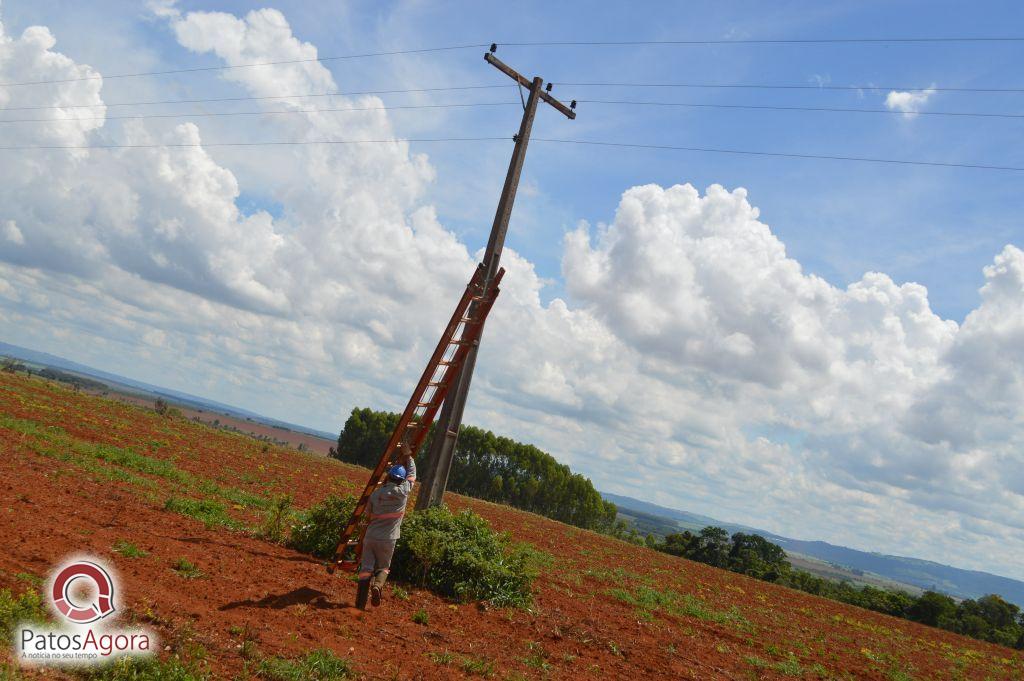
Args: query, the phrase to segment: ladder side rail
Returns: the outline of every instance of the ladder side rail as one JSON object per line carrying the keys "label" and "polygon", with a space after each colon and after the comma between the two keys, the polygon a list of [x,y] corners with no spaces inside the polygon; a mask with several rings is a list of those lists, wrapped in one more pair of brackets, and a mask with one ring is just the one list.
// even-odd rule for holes
{"label": "ladder side rail", "polygon": [[451,365],[446,367],[432,401],[434,405],[426,410],[421,418],[422,427],[418,431],[410,448],[414,453],[419,450],[429,431],[429,427],[433,422],[441,403],[446,396],[458,371],[472,347],[473,342],[478,341],[482,334],[484,324],[491,308],[500,290],[497,286],[505,272],[502,267],[492,283],[490,295],[482,301],[477,310],[477,318],[473,320],[472,326],[462,338],[472,342],[470,343],[459,345],[452,359]]}
{"label": "ladder side rail", "polygon": [[419,399],[431,381],[433,373],[432,369],[444,355],[461,322],[461,314],[469,305],[473,296],[473,288],[479,287],[482,276],[482,267],[478,266],[477,270],[474,274],[452,316],[411,397],[379,460],[366,490],[371,492],[376,483],[372,478],[379,478],[389,459],[389,455],[398,445],[408,426],[412,421]]}
{"label": "ladder side rail", "polygon": [[[417,434],[411,446],[411,451],[416,453],[426,437],[441,402],[450,388],[453,379],[472,346],[468,345],[459,346],[450,366],[445,367],[443,378],[439,379],[439,398],[434,406],[425,411],[421,418],[421,427],[417,429]],[[500,290],[497,286],[505,271],[502,267],[497,274],[491,287],[492,293],[481,301],[477,311],[478,316],[473,322],[472,330],[467,337],[474,341],[479,339],[482,334],[484,323]],[[356,550],[353,562],[357,565],[361,562],[362,544],[367,527],[364,525],[356,542]],[[345,538],[339,545],[339,554],[348,543],[349,539]]]}
{"label": "ladder side rail", "polygon": [[393,432],[377,465],[373,471],[341,536],[339,543],[339,551],[347,544],[363,514],[369,497],[379,482],[387,465],[390,455],[399,444],[413,418],[420,397],[432,380],[437,368],[460,326],[464,324],[462,320],[474,298],[478,297],[484,276],[484,265],[479,263],[437,345],[397,426]]}

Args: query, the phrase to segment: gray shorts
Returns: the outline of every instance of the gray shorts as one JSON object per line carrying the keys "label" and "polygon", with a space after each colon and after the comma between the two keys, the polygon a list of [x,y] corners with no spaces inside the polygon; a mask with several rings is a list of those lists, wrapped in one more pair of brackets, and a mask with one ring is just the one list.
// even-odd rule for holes
{"label": "gray shorts", "polygon": [[397,540],[379,540],[364,538],[362,548],[362,557],[359,575],[360,579],[368,578],[377,570],[389,571],[390,565]]}

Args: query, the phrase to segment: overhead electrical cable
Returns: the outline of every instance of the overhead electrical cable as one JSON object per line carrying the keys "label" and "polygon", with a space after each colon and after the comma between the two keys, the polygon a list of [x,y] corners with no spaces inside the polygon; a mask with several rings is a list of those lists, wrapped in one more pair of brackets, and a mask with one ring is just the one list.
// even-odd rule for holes
{"label": "overhead electrical cable", "polygon": [[1011,36],[1001,37],[976,36],[974,37],[893,37],[871,38],[822,38],[800,39],[753,39],[739,38],[672,40],[585,41],[537,41],[496,43],[502,46],[535,47],[582,46],[662,46],[685,45],[725,45],[734,44],[738,45],[761,44],[765,45],[788,44],[869,44],[902,43],[991,43],[1024,42],[1024,37]]}
{"label": "overhead electrical cable", "polygon": [[169,100],[157,100],[130,102],[119,102],[92,104],[74,104],[4,107],[0,111],[34,110],[137,106],[251,101],[261,101],[283,99],[295,99],[340,96],[355,96],[393,94],[408,94],[447,91],[457,91],[487,89],[504,89],[516,87],[505,84],[499,85],[483,85],[453,86],[424,88],[335,92],[304,94],[296,94],[185,99]]}
{"label": "overhead electrical cable", "polygon": [[89,117],[54,118],[0,119],[0,123],[18,123],[39,122],[62,123],[81,121],[150,119],[203,117],[250,116],[313,113],[338,113],[416,109],[438,109],[484,107],[519,105],[514,101],[506,102],[489,102],[400,105],[376,107],[317,108],[305,109],[228,112],[183,112],[164,114],[144,114]]}
{"label": "overhead electrical cable", "polygon": [[324,57],[258,62],[242,64],[196,67],[145,72],[127,73],[106,75],[98,74],[74,78],[0,83],[0,87],[9,87],[31,85],[52,84],[93,80],[98,80],[204,72],[257,67],[343,60],[383,56],[415,54],[480,48],[489,46],[489,44],[470,44],[438,47],[350,54]]}
{"label": "overhead electrical cable", "polygon": [[966,117],[985,117],[1019,119],[1024,118],[1024,114],[977,112],[923,111],[903,111],[895,109],[880,109],[795,106],[711,103],[605,100],[577,99],[577,103],[666,107],[732,109],[785,111],[859,113],[899,115],[916,115]]}
{"label": "overhead electrical cable", "polygon": [[[395,94],[408,94],[449,91],[457,91],[510,88],[515,86],[490,84],[484,85],[449,86],[424,88],[326,92],[322,93],[227,97],[116,102],[89,104],[36,105],[2,107],[0,111],[41,110],[187,104],[279,100],[341,96],[357,96]],[[881,86],[779,85],[765,84],[663,83],[577,82],[554,82],[555,85],[579,87],[629,87],[713,89],[719,88],[783,90],[846,90],[851,91],[874,90],[957,92],[1024,93],[1024,88],[980,88]]]}
{"label": "overhead electrical cable", "polygon": [[589,140],[542,138],[532,138],[533,141],[572,145],[678,151],[774,157],[871,163],[940,167],[977,169],[1020,172],[1024,172],[1024,166],[1006,166],[987,164],[909,160],[838,155],[808,154],[785,152],[770,152],[733,149],[633,143],[612,142]]}
{"label": "overhead electrical cable", "polygon": [[744,83],[739,84],[721,83],[639,83],[617,82],[578,82],[554,81],[553,85],[569,87],[623,87],[715,89],[755,89],[778,90],[822,90],[845,91],[878,91],[882,90],[920,92],[932,91],[937,92],[1011,93],[1024,93],[1024,87],[1016,88],[946,87],[932,86],[924,87],[865,85],[789,84],[766,84]]}
{"label": "overhead electrical cable", "polygon": [[[1024,166],[1006,166],[990,164],[926,161],[838,155],[808,154],[785,152],[773,152],[703,147],[550,138],[531,138],[535,141],[557,144],[655,150],[680,151],[805,159],[955,168],[1024,172]],[[12,145],[0,146],[0,151],[57,150],[94,150],[229,147],[252,147],[377,144],[463,142],[509,141],[509,137],[499,136],[485,137],[463,137],[368,140],[317,140],[234,142],[162,143],[93,145]]]}
{"label": "overhead electrical cable", "polygon": [[[279,115],[315,113],[333,113],[488,107],[518,105],[516,101],[501,102],[486,102],[392,105],[373,107],[327,107],[284,110],[240,111],[230,112],[187,112],[98,116],[80,116],[61,118],[24,118],[0,119],[0,123],[64,123],[80,121],[153,119]],[[851,113],[883,114],[904,116],[908,115],[1024,119],[1024,114],[987,112],[915,111],[904,111],[893,109],[877,109],[830,107],[682,102],[579,99],[578,103],[587,104],[679,108],[697,108],[806,112]]]}
{"label": "overhead electrical cable", "polygon": [[155,143],[126,144],[72,145],[24,145],[0,146],[0,150],[98,150],[131,149],[188,148],[219,147],[249,147],[327,145],[390,144],[408,143],[506,141],[509,137],[449,137],[447,138],[420,138],[357,140],[293,140],[243,142]]}
{"label": "overhead electrical cable", "polygon": [[[503,46],[524,47],[569,47],[592,46],[610,47],[643,46],[767,45],[856,44],[890,44],[1009,43],[1024,42],[1024,37],[1009,36],[977,37],[911,37],[780,39],[727,39],[660,40],[602,41],[537,41],[496,43]],[[257,67],[333,61],[375,57],[417,54],[485,48],[492,43],[478,43],[411,49],[370,52],[341,55],[223,65],[104,75],[98,74],[73,78],[0,83],[0,87],[10,87],[62,83],[104,79],[111,79],[207,72]]]}

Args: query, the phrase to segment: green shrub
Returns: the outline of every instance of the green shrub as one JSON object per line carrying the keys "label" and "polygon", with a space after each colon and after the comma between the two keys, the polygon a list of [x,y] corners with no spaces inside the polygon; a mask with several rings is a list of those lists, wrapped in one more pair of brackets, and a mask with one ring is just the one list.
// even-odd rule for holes
{"label": "green shrub", "polygon": [[255,535],[260,538],[275,543],[284,543],[286,538],[286,529],[293,520],[292,499],[291,494],[281,494],[273,497],[267,507],[263,512],[263,520],[255,531]]}
{"label": "green shrub", "polygon": [[17,597],[8,589],[1,589],[0,594],[0,639],[9,643],[14,626],[22,622],[28,622],[41,623],[46,621],[46,613],[42,598],[38,592],[33,589],[28,589]]}
{"label": "green shrub", "polygon": [[322,502],[308,509],[300,515],[298,523],[292,527],[290,539],[287,544],[290,548],[322,558],[329,558],[333,556],[338,544],[342,530],[355,508],[356,498],[351,495],[341,496],[333,495],[328,497]]}
{"label": "green shrub", "polygon": [[413,614],[411,618],[413,622],[422,625],[427,626],[429,623],[429,617],[428,613],[424,609],[420,609]]}
{"label": "green shrub", "polygon": [[493,531],[484,519],[469,510],[456,514],[442,506],[410,514],[405,520],[392,564],[391,576],[429,588],[437,593],[463,601],[486,600],[498,606],[525,606],[531,601],[531,587],[544,556],[528,545],[511,542],[506,534]]}
{"label": "green shrub", "polygon": [[261,661],[258,667],[258,677],[276,681],[333,681],[351,678],[352,672],[349,662],[337,656],[329,650],[320,649],[312,651],[302,658],[291,660],[278,657],[265,659]]}

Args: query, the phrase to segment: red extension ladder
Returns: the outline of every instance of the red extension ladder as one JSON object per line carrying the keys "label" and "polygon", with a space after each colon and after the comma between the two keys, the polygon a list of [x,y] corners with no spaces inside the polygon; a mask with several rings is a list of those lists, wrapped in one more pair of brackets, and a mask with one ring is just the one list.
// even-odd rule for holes
{"label": "red extension ladder", "polygon": [[[408,444],[409,452],[414,458],[423,443],[449,388],[457,376],[471,347],[478,343],[487,316],[499,292],[498,286],[504,274],[504,269],[499,269],[489,287],[485,290],[484,265],[480,263],[466,288],[402,415],[364,489],[342,533],[330,570],[336,567],[353,572],[359,565],[365,528],[364,520],[370,495],[380,483],[391,463],[396,461],[404,446]],[[359,529],[358,539],[353,539]]]}

